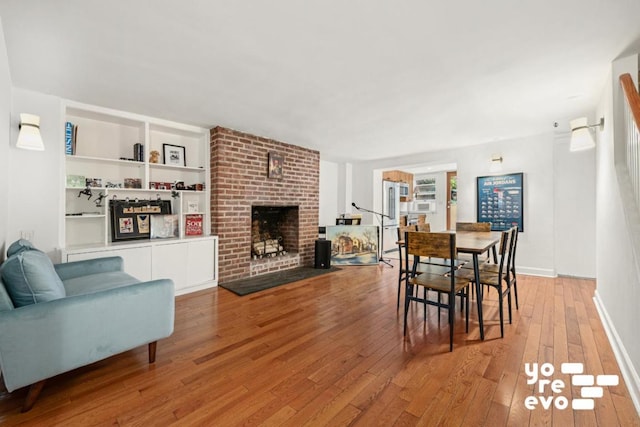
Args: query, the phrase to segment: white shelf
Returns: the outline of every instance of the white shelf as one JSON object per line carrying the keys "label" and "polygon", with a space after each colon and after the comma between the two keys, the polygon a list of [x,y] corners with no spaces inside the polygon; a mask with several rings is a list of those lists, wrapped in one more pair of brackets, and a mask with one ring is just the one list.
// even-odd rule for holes
{"label": "white shelf", "polygon": [[72,215],[66,214],[64,219],[80,219],[99,218],[105,218],[106,216],[107,215],[101,214],[88,214],[76,215]]}
{"label": "white shelf", "polygon": [[182,171],[205,172],[206,172],[206,169],[201,167],[194,167],[184,166],[170,165],[158,163],[149,163],[149,167],[153,169],[168,169]]}
{"label": "white shelf", "polygon": [[77,161],[94,162],[106,163],[124,165],[138,167],[144,167],[145,162],[134,161],[117,159],[98,157],[85,156],[73,155],[66,155],[67,160]]}

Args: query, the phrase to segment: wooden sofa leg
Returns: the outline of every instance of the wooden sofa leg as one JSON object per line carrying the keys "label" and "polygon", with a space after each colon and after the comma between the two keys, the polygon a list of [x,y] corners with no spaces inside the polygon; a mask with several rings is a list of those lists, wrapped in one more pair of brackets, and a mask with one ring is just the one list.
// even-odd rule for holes
{"label": "wooden sofa leg", "polygon": [[23,404],[22,413],[27,412],[31,410],[44,386],[46,380],[42,380],[36,383],[35,383],[30,386],[28,393]]}
{"label": "wooden sofa leg", "polygon": [[155,341],[148,344],[149,362],[150,363],[154,363],[155,361],[156,355],[157,341]]}

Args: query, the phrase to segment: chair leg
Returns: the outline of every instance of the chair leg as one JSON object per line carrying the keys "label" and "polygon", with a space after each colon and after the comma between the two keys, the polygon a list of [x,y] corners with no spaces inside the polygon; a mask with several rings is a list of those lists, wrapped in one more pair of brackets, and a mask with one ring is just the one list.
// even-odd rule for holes
{"label": "chair leg", "polygon": [[404,322],[403,335],[406,336],[407,327],[407,323],[408,309],[410,300],[409,299],[409,295],[413,293],[412,285],[407,284],[405,288],[405,300],[404,307],[405,305],[404,318]]}
{"label": "chair leg", "polygon": [[512,324],[512,303],[511,290],[512,288],[510,282],[507,283],[508,303],[508,308],[509,320],[509,324]]}
{"label": "chair leg", "polygon": [[449,293],[449,300],[450,306],[448,310],[449,318],[450,340],[450,352],[452,352],[453,348],[454,325],[455,307],[455,293]]}
{"label": "chair leg", "polygon": [[40,394],[44,386],[46,380],[42,380],[38,382],[31,385],[29,389],[28,393],[23,404],[21,412],[24,413],[30,411],[34,405]]}
{"label": "chair leg", "polygon": [[469,331],[469,284],[465,289],[464,293],[466,297],[465,311],[466,325],[466,333],[470,332]]}
{"label": "chair leg", "polygon": [[502,289],[497,289],[499,300],[499,310],[500,326],[501,336],[503,339],[504,335],[504,324],[503,303],[503,298]]}
{"label": "chair leg", "polygon": [[516,307],[517,310],[519,310],[518,300],[517,285],[516,279],[514,274],[513,288],[514,292]]}
{"label": "chair leg", "polygon": [[402,278],[401,275],[398,281],[397,298],[397,311],[399,310],[399,306],[401,290],[402,282]]}
{"label": "chair leg", "polygon": [[157,341],[155,341],[148,344],[148,359],[150,364],[155,362],[156,355]]}

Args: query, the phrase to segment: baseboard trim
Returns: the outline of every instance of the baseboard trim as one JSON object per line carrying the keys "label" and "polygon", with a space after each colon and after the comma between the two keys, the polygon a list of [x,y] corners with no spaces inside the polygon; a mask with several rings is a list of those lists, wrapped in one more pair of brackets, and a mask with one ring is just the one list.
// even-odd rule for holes
{"label": "baseboard trim", "polygon": [[524,267],[516,265],[516,270],[517,274],[521,274],[533,276],[548,277],[553,277],[551,278],[557,277],[557,273],[556,273],[555,269],[547,269],[528,267]]}
{"label": "baseboard trim", "polygon": [[617,333],[615,328],[601,299],[596,289],[593,299],[607,336],[610,343],[631,397],[636,410],[640,416],[640,378],[626,350],[622,341]]}

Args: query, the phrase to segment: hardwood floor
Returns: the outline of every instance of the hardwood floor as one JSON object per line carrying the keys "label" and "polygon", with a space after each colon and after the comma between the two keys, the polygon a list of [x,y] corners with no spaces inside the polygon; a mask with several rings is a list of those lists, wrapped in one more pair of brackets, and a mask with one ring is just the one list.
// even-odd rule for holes
{"label": "hardwood floor", "polygon": [[[495,291],[485,296],[486,341],[480,341],[475,308],[471,311],[470,332],[465,334],[463,315],[456,312],[454,352],[450,353],[446,313],[443,309],[438,327],[437,309],[428,308],[428,322],[423,322],[422,307],[410,307],[408,338],[402,339],[402,310],[396,312],[397,268],[379,267],[345,267],[340,271],[242,297],[220,288],[178,297],[174,335],[158,343],[156,364],[148,366],[146,346],[51,379],[30,413],[19,413],[27,389],[0,393],[0,425],[115,425],[138,426],[161,425],[282,425],[286,426],[349,425],[365,426],[380,425],[523,426],[528,425],[625,426],[640,425],[639,419],[621,376],[619,386],[604,387],[604,397],[595,399],[595,410],[525,409],[524,400],[534,392],[534,385],[528,385],[523,364],[550,362],[559,372],[561,362],[583,362],[587,374],[621,374],[592,301],[594,281],[562,278],[554,279],[518,276],[520,309],[514,312],[513,324],[505,324],[505,338],[501,340]],[[579,397],[580,388],[571,386],[567,375],[556,373],[551,377],[566,380],[567,388],[558,395]]]}

